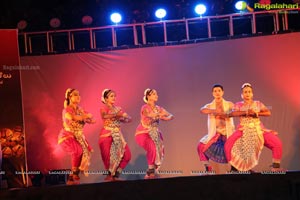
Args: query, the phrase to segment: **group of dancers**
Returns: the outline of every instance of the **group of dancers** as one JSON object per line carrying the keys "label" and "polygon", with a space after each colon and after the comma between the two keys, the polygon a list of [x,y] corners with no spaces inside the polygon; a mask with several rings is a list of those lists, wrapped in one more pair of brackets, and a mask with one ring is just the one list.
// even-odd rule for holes
{"label": "group of dancers", "polygon": [[[211,160],[220,163],[229,163],[231,166],[231,171],[239,171],[243,172],[252,170],[258,163],[261,152],[264,145],[272,151],[272,160],[271,171],[282,171],[280,164],[282,156],[282,144],[277,132],[267,129],[260,120],[260,116],[270,116],[271,114],[270,110],[260,101],[253,100],[253,89],[251,83],[244,83],[241,88],[241,96],[243,100],[234,104],[229,101],[227,101],[223,98],[224,92],[223,86],[219,84],[214,85],[212,88],[212,94],[214,99],[211,103],[207,104],[201,108],[201,112],[208,115],[208,134],[203,137],[198,144],[198,154],[200,159],[204,164],[206,171],[213,171],[212,167],[209,161]],[[239,117],[239,125],[235,128],[233,117]]]}
{"label": "group of dancers", "polygon": [[[107,181],[112,181],[119,180],[120,175],[131,159],[131,152],[122,134],[121,127],[121,123],[127,123],[131,121],[131,117],[120,107],[115,105],[116,97],[116,92],[110,89],[104,89],[102,93],[101,100],[104,105],[100,110],[101,117],[103,121],[103,126],[100,132],[99,141],[99,146],[101,153],[101,158],[108,173],[105,179]],[[79,106],[80,100],[79,90],[69,88],[66,92],[65,97],[64,108],[62,113],[63,123],[63,128],[58,137],[58,142],[65,151],[71,154],[72,168],[72,172],[69,176],[67,184],[77,184],[80,179],[79,172],[88,172],[88,167],[90,163],[90,158],[92,150],[83,133],[84,124],[89,123],[96,123],[91,113],[85,111]],[[141,109],[141,120],[136,130],[135,138],[138,145],[145,149],[148,164],[148,168],[146,172],[145,178],[155,178],[155,172],[161,165],[164,155],[164,147],[162,135],[159,129],[159,124],[160,120],[170,121],[175,117],[165,109],[157,105],[158,95],[156,89],[145,89],[143,99],[145,103]]]}
{"label": "group of dancers", "polygon": [[[273,159],[272,170],[280,170],[280,162],[282,154],[282,144],[276,132],[266,129],[261,122],[259,116],[268,116],[272,113],[262,102],[253,100],[253,89],[250,83],[244,83],[241,89],[243,101],[234,104],[223,99],[224,90],[222,85],[218,84],[212,86],[212,93],[214,100],[201,108],[201,113],[208,114],[208,134],[200,140],[197,149],[200,160],[204,163],[206,171],[210,172],[213,170],[210,163],[210,160],[220,163],[230,163],[233,171],[249,171],[258,164],[260,154],[264,145],[272,150]],[[116,97],[116,92],[110,89],[104,89],[101,96],[101,100],[104,105],[100,110],[101,117],[103,121],[103,126],[100,132],[99,141],[99,146],[103,163],[108,173],[104,180],[109,181],[114,181],[119,180],[123,170],[131,160],[131,151],[122,134],[121,127],[121,123],[126,123],[131,122],[131,117],[120,107],[115,105]],[[87,173],[92,149],[85,137],[83,133],[83,128],[86,123],[93,124],[95,121],[92,115],[80,107],[80,95],[78,90],[69,88],[65,94],[64,108],[62,113],[63,123],[63,128],[59,134],[58,141],[62,148],[71,155],[72,168],[72,172],[69,176],[67,184],[78,184],[80,179],[80,172]],[[174,118],[172,114],[162,107],[157,105],[158,95],[156,90],[147,88],[144,92],[143,99],[145,103],[142,107],[140,113],[141,118],[139,124],[136,129],[135,137],[136,143],[146,151],[146,155],[148,166],[144,179],[155,178],[156,174],[162,163],[164,156],[164,146],[162,134],[159,128],[159,124],[160,120],[168,121]],[[236,130],[233,121],[233,117],[240,117],[240,123]]]}

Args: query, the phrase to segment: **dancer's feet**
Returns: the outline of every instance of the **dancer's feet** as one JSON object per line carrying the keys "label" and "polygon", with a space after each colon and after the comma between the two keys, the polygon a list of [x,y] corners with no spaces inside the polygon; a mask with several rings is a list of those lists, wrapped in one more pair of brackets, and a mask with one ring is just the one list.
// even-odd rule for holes
{"label": "dancer's feet", "polygon": [[205,172],[211,172],[209,173],[213,172],[213,170],[212,166],[208,164],[204,164],[205,168]]}
{"label": "dancer's feet", "polygon": [[113,181],[114,179],[114,177],[109,174],[110,175],[107,175],[104,179],[104,181]]}
{"label": "dancer's feet", "polygon": [[280,163],[272,163],[271,167],[271,171],[274,172],[286,172],[286,169],[281,168]]}
{"label": "dancer's feet", "polygon": [[122,169],[120,168],[119,167],[117,171],[116,171],[114,176],[113,177],[113,181],[123,181],[122,177],[121,179],[120,176],[122,173]]}
{"label": "dancer's feet", "polygon": [[66,183],[66,185],[76,185],[80,184],[79,179],[77,180],[75,180],[72,174],[71,175],[70,174]]}
{"label": "dancer's feet", "polygon": [[148,169],[146,172],[146,174],[144,178],[145,179],[154,179],[155,177],[155,169]]}

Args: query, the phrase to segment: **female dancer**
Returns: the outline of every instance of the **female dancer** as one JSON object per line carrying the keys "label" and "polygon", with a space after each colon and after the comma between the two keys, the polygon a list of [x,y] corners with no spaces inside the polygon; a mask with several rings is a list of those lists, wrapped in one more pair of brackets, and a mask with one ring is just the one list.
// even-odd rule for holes
{"label": "female dancer", "polygon": [[276,171],[280,170],[280,162],[282,155],[282,145],[280,140],[277,135],[277,132],[270,130],[266,129],[260,120],[259,116],[270,116],[271,112],[262,102],[253,100],[253,90],[251,84],[247,83],[242,85],[242,95],[243,101],[235,104],[233,111],[231,114],[232,116],[240,118],[240,123],[237,130],[229,137],[225,145],[225,150],[228,161],[232,166],[232,170],[245,171],[249,171],[258,164],[260,154],[263,147],[264,146],[272,150],[273,162],[271,171],[272,170]]}
{"label": "female dancer", "polygon": [[141,111],[141,121],[136,130],[135,138],[138,145],[145,149],[148,165],[148,169],[147,169],[145,178],[155,178],[155,170],[159,168],[162,163],[164,155],[164,151],[163,138],[161,133],[158,128],[160,120],[168,121],[174,119],[173,115],[171,114],[163,108],[155,104],[157,103],[158,97],[156,90],[147,88],[144,92],[144,97],[143,99],[146,104],[142,106]]}
{"label": "female dancer", "polygon": [[106,105],[100,109],[100,113],[103,121],[103,128],[101,129],[99,141],[99,147],[101,152],[101,156],[105,167],[108,172],[108,174],[105,179],[107,181],[111,181],[118,180],[122,170],[126,167],[129,162],[131,158],[131,153],[129,148],[122,134],[120,125],[123,122],[127,123],[131,121],[131,117],[119,107],[115,105],[116,94],[113,90],[109,89],[104,89],[102,93],[101,101]]}
{"label": "female dancer", "polygon": [[79,105],[81,98],[78,90],[70,88],[66,90],[65,96],[64,107],[62,114],[63,124],[63,128],[60,133],[58,137],[58,142],[65,151],[71,154],[72,166],[72,174],[70,174],[67,183],[68,185],[77,184],[80,179],[79,172],[82,171],[87,175],[88,167],[90,163],[90,158],[92,149],[85,138],[83,131],[84,125],[87,123],[95,123],[92,114],[88,113],[82,109]]}

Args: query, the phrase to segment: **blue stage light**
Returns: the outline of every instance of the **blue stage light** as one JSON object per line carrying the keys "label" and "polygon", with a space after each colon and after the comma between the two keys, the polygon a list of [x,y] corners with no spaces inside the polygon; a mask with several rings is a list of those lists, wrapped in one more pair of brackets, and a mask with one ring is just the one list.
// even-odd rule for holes
{"label": "blue stage light", "polygon": [[203,15],[206,11],[207,10],[205,5],[203,4],[199,4],[195,6],[195,11],[198,15],[202,16],[200,15]]}
{"label": "blue stage light", "polygon": [[115,13],[111,14],[110,18],[113,23],[117,24],[122,20],[122,16],[118,13]]}
{"label": "blue stage light", "polygon": [[157,9],[155,13],[155,16],[161,20],[167,15],[165,14],[167,14],[165,9],[161,8],[159,9]]}

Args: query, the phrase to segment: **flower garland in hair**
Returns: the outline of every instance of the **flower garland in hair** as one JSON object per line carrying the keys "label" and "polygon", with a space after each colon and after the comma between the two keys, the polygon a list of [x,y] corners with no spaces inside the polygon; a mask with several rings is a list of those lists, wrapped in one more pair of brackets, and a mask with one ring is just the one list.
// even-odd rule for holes
{"label": "flower garland in hair", "polygon": [[104,103],[105,105],[106,101],[104,95],[106,92],[110,90],[111,89],[104,89],[102,92],[101,99],[102,103]]}
{"label": "flower garland in hair", "polygon": [[244,83],[241,88],[242,89],[246,87],[248,87],[252,88],[252,85],[249,83]]}
{"label": "flower garland in hair", "polygon": [[64,107],[67,107],[70,103],[70,96],[73,91],[75,91],[75,89],[69,88],[68,88],[65,93],[65,98]]}
{"label": "flower garland in hair", "polygon": [[146,90],[145,88],[143,100],[146,104],[148,102],[147,95],[149,95],[149,94],[151,90],[152,89],[148,88]]}
{"label": "flower garland in hair", "polygon": [[76,89],[68,88],[66,91],[65,95],[65,99],[69,99],[70,98],[70,94]]}

